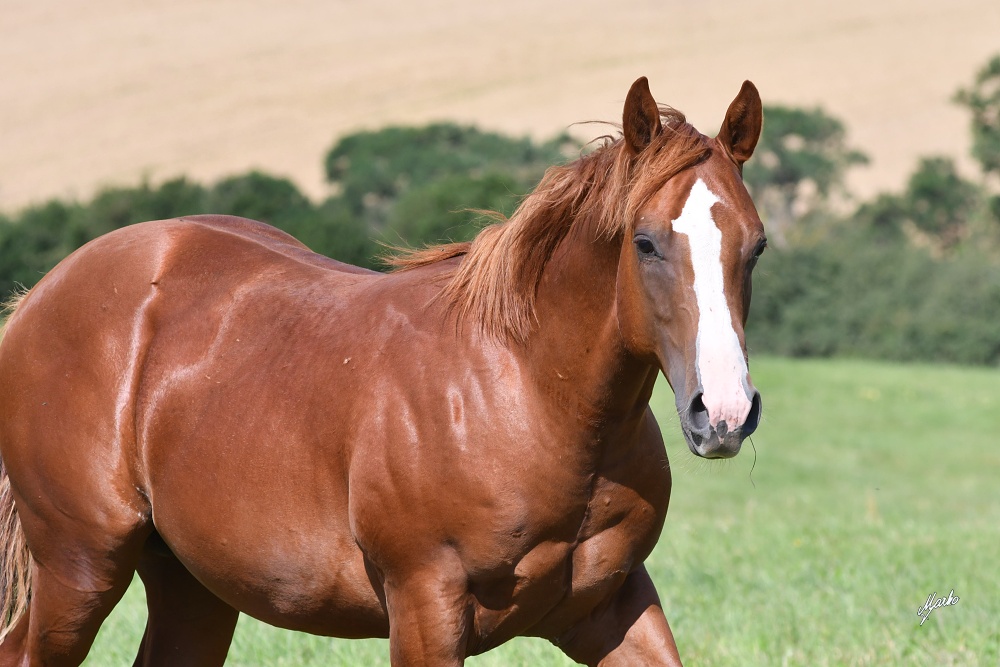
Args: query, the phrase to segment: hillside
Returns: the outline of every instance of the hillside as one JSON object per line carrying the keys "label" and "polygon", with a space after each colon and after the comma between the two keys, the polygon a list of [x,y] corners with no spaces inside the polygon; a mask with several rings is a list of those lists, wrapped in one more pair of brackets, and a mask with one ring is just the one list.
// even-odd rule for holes
{"label": "hillside", "polygon": [[[446,0],[397,1],[155,0],[150,2],[37,0],[4,5],[0,22],[0,210],[11,210],[51,196],[86,197],[100,186],[186,174],[205,180],[257,166],[291,177],[313,195],[324,194],[319,159],[337,135],[356,129],[451,118],[519,134],[550,135],[579,120],[616,120],[628,85],[640,74],[649,75],[656,97],[685,111],[703,131],[714,132],[744,77],[756,82],[767,102],[822,106],[846,122],[852,143],[872,155],[873,165],[855,173],[851,184],[861,195],[900,184],[920,153],[967,154],[967,117],[948,98],[1000,44],[1000,4],[993,0],[847,0],[807,5],[787,0],[742,3],[735,0],[599,3],[594,0],[489,3]],[[577,130],[588,139],[602,130],[585,126]]]}

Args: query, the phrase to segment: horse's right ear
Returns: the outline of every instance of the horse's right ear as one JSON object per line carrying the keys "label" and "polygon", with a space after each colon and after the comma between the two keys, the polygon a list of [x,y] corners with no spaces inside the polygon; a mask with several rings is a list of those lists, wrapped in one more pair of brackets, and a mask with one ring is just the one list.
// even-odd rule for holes
{"label": "horse's right ear", "polygon": [[640,77],[632,85],[626,98],[623,114],[623,135],[627,146],[634,155],[638,154],[650,144],[653,139],[662,131],[659,109],[649,90],[647,77]]}
{"label": "horse's right ear", "polygon": [[730,105],[718,137],[719,141],[725,146],[742,171],[742,165],[751,157],[761,133],[763,120],[762,102],[757,89],[748,79],[743,84],[739,94]]}

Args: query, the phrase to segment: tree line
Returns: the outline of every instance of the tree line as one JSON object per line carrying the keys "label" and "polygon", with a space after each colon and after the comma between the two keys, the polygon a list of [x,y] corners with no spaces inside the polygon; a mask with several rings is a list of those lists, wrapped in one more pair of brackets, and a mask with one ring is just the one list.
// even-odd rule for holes
{"label": "tree line", "polygon": [[[921,157],[903,189],[853,204],[844,182],[846,173],[869,158],[848,144],[845,125],[821,110],[765,105],[765,128],[754,157],[746,167],[745,179],[765,223],[771,247],[755,272],[754,304],[747,330],[752,350],[799,356],[846,355],[901,360],[924,360],[1000,365],[1000,55],[989,61],[954,98],[970,112],[973,154],[982,170],[975,181],[961,175],[950,157]],[[180,177],[163,183],[105,189],[85,203],[52,200],[0,218],[0,292],[7,294],[18,285],[29,287],[66,255],[96,236],[135,222],[207,212],[232,214],[262,220],[287,231],[318,252],[364,267],[382,269],[378,258],[386,245],[411,245],[472,238],[485,221],[482,209],[510,214],[549,166],[577,157],[582,147],[566,134],[541,142],[440,122],[426,127],[392,127],[343,136],[328,152],[323,163],[332,196],[313,203],[289,180],[255,170],[205,185]]]}
{"label": "tree line", "polygon": [[290,180],[258,171],[232,176],[206,186],[181,177],[156,185],[146,182],[137,186],[106,188],[84,203],[54,199],[8,216],[0,215],[0,293],[8,294],[18,286],[30,287],[66,255],[87,242],[110,231],[137,222],[203,213],[223,213],[265,221],[293,235],[317,252],[363,267],[382,268],[378,258],[387,246],[471,239],[485,218],[475,211],[486,210],[509,214],[550,165],[563,162],[579,148],[566,134],[541,143],[448,123],[441,123],[419,128],[397,127],[352,134],[339,140],[325,157],[326,178],[335,194],[316,204],[310,200]]}

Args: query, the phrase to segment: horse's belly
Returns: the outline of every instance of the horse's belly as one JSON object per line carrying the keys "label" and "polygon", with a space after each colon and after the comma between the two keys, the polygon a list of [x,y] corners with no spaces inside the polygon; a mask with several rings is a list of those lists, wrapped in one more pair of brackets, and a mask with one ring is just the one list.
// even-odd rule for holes
{"label": "horse's belly", "polygon": [[[213,593],[232,607],[271,625],[314,634],[351,638],[388,636],[388,622],[378,594],[367,574],[363,555],[349,536],[326,533],[316,528],[308,533],[285,526],[285,530],[249,539],[221,538],[214,530],[207,534],[188,528],[181,537],[168,532],[164,539],[181,562]],[[262,525],[267,523],[267,517],[260,517]]]}
{"label": "horse's belly", "polygon": [[[144,451],[150,477],[148,491],[154,526],[173,553],[213,593],[238,610],[274,625],[316,634],[351,637],[387,635],[387,624],[381,603],[366,570],[364,557],[351,533],[348,512],[348,494],[336,461],[336,450],[323,450],[307,445],[303,437],[289,429],[285,438],[272,434],[276,428],[245,413],[223,424],[202,423],[199,431],[179,433],[184,419],[162,420],[149,431],[156,436]],[[250,424],[262,436],[257,438],[243,423]]]}

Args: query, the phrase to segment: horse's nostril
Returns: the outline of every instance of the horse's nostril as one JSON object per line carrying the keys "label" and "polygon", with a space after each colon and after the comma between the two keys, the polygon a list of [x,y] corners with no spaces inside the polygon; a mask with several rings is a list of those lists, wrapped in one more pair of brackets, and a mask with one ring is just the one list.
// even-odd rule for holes
{"label": "horse's nostril", "polygon": [[692,427],[696,430],[701,431],[707,431],[709,427],[709,418],[708,411],[703,401],[703,392],[698,392],[694,397],[690,403],[688,416]]}
{"label": "horse's nostril", "polygon": [[760,420],[762,408],[760,393],[755,391],[750,410],[742,428],[742,436],[746,437],[752,434],[756,429]]}

